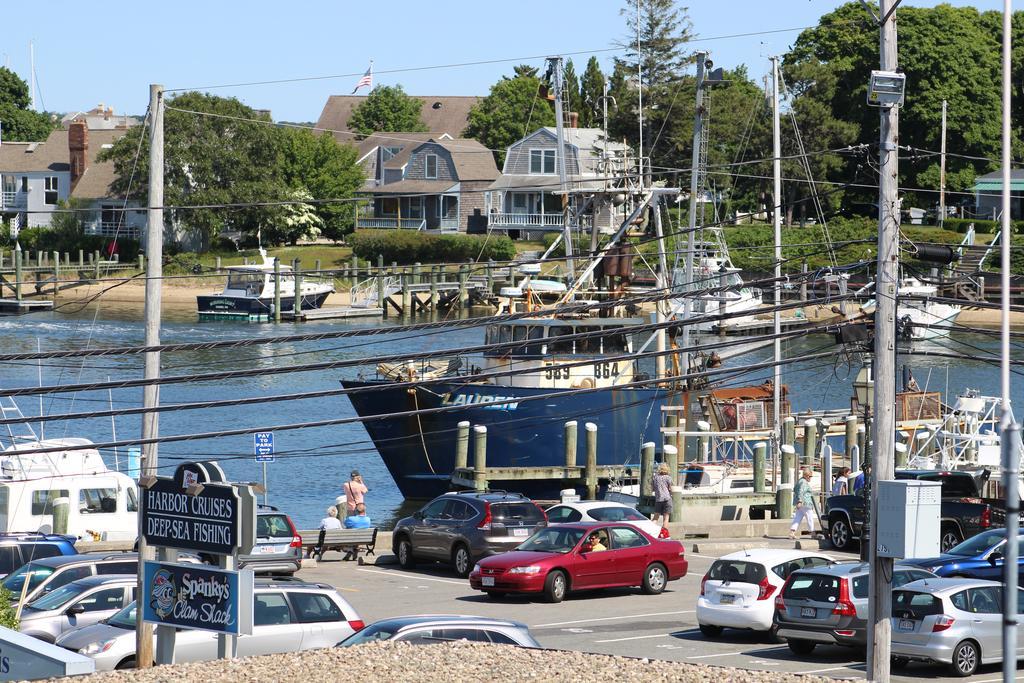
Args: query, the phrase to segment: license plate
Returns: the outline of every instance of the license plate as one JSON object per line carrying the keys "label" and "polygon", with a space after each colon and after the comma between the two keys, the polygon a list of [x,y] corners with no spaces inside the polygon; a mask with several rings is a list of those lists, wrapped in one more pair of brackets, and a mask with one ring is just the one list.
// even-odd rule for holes
{"label": "license plate", "polygon": [[486,577],[481,577],[481,582],[483,586],[495,586],[495,581],[494,577],[490,577],[484,576]]}
{"label": "license plate", "polygon": [[734,604],[736,596],[733,594],[720,594],[720,604]]}
{"label": "license plate", "polygon": [[915,623],[913,620],[905,619],[900,619],[898,626],[899,630],[904,631],[913,631],[915,628]]}
{"label": "license plate", "polygon": [[262,545],[259,552],[262,554],[272,554],[281,552],[288,546],[280,545]]}
{"label": "license plate", "polygon": [[812,607],[802,607],[800,611],[800,617],[807,617],[812,618],[816,616],[816,608]]}
{"label": "license plate", "polygon": [[528,529],[524,528],[513,528],[512,531],[512,536],[519,537],[524,537],[528,536]]}

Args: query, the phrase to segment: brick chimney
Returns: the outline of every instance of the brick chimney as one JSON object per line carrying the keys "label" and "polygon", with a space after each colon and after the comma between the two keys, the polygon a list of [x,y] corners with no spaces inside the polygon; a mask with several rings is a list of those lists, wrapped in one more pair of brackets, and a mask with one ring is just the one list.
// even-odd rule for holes
{"label": "brick chimney", "polygon": [[569,128],[577,128],[579,120],[579,114],[576,112],[569,112]]}
{"label": "brick chimney", "polygon": [[68,137],[71,188],[72,190],[86,170],[88,163],[88,129],[85,121],[74,121],[69,124]]}

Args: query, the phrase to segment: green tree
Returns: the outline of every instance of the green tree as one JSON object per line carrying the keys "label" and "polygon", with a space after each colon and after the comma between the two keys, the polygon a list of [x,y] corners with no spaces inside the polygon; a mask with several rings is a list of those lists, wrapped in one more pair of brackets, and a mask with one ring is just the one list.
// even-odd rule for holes
{"label": "green tree", "polygon": [[577,77],[573,63],[571,59],[566,59],[564,66],[564,86],[566,93],[565,101],[567,102],[569,112],[576,112],[578,115],[582,109],[582,104],[579,77]]}
{"label": "green tree", "polygon": [[[186,92],[168,100],[164,121],[165,145],[165,205],[181,207],[165,212],[170,223],[180,230],[197,234],[204,249],[222,229],[237,229],[251,234],[273,222],[283,212],[280,207],[255,205],[264,202],[285,201],[293,195],[281,172],[284,142],[282,130],[273,126],[267,114],[260,114],[233,98],[225,98],[194,92]],[[102,151],[100,159],[114,161],[116,177],[113,188],[116,193],[145,202],[148,180],[148,166],[144,163],[136,164],[136,149],[143,160],[148,156],[148,136],[141,138],[143,131],[140,125],[131,129],[108,150]],[[222,204],[240,204],[230,208],[187,208]]]}
{"label": "green tree", "polygon": [[11,70],[0,66],[0,122],[3,139],[9,141],[43,141],[55,127],[54,116],[30,110],[30,100],[28,84]]}
{"label": "green tree", "polygon": [[[284,149],[283,170],[285,182],[295,191],[308,193],[309,198],[320,201],[309,205],[320,219],[322,235],[337,241],[353,230],[354,223],[354,206],[351,200],[364,181],[365,174],[357,162],[358,151],[350,144],[340,144],[329,134],[316,134],[304,129],[287,128],[282,130],[287,139]],[[323,201],[335,199],[342,200],[335,202]]]}
{"label": "green tree", "polygon": [[390,86],[380,85],[372,90],[365,100],[353,110],[348,123],[350,129],[363,135],[367,135],[377,132],[415,132],[428,130],[421,119],[423,100],[407,95],[401,85]]}
{"label": "green tree", "polygon": [[0,586],[0,626],[8,628],[17,631],[19,627],[19,620],[17,615],[16,604],[18,598],[7,588]]}
{"label": "green tree", "polygon": [[600,127],[602,123],[602,114],[603,108],[601,98],[603,94],[605,79],[596,56],[591,56],[588,62],[581,81],[580,125],[584,127]]}
{"label": "green tree", "polygon": [[[683,45],[692,38],[692,26],[685,8],[677,7],[674,0],[639,0],[640,9],[638,17],[636,2],[628,0],[619,13],[626,19],[627,31],[620,44],[625,50],[625,58],[616,62],[623,62],[631,73],[636,74],[638,59],[642,68],[643,84],[654,86],[663,85],[681,76],[685,68],[693,59],[683,51]],[[637,49],[638,41],[637,19],[639,18],[639,54]]]}
{"label": "green tree", "polygon": [[544,126],[555,125],[554,113],[549,102],[539,96],[540,81],[536,76],[517,76],[510,78],[504,77],[492,86],[488,95],[480,100],[470,111],[465,135],[474,138],[493,151],[499,168],[503,163],[507,147],[532,131]]}
{"label": "green tree", "polygon": [[539,78],[539,71],[537,67],[526,64],[521,64],[513,67],[513,77],[524,77]]}

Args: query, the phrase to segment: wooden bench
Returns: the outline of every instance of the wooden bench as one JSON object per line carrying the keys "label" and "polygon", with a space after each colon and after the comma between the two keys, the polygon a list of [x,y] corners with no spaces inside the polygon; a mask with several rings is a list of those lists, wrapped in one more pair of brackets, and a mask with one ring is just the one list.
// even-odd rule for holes
{"label": "wooden bench", "polygon": [[366,555],[374,555],[377,532],[376,527],[361,529],[338,529],[324,530],[320,529],[299,531],[299,535],[303,538],[303,547],[307,557],[315,556],[318,561],[322,560],[325,552],[332,550],[345,553],[345,560],[353,560],[357,559],[360,549],[364,549]]}

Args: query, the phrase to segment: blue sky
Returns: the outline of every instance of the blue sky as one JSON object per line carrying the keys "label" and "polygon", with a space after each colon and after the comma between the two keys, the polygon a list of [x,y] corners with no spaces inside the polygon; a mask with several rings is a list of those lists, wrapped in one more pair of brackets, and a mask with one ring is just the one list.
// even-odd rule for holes
{"label": "blue sky", "polygon": [[[90,109],[102,101],[120,113],[142,113],[148,101],[148,83],[158,82],[169,88],[196,89],[214,85],[362,73],[373,58],[376,84],[402,84],[409,93],[419,95],[481,95],[519,60],[541,65],[542,59],[519,59],[543,54],[603,51],[623,38],[622,0],[518,0],[500,3],[484,0],[341,2],[230,2],[181,0],[171,3],[124,4],[113,9],[90,9],[80,4],[57,0],[42,22],[35,3],[19,2],[5,8],[0,61],[26,79],[29,72],[29,41],[34,42],[40,108],[62,112]],[[686,5],[699,38],[691,47],[709,49],[717,66],[747,64],[752,77],[767,70],[766,56],[784,52],[800,32],[796,30],[735,38],[714,37],[815,25],[819,17],[842,3],[838,0],[689,0]],[[218,94],[235,96],[253,107],[270,109],[275,120],[316,121],[328,95],[350,93],[359,75],[212,90]],[[383,73],[387,70],[502,59],[515,61],[472,66]],[[951,4],[1001,10],[1002,0],[955,1]],[[935,0],[905,0],[906,5],[935,6]],[[602,66],[609,66],[615,52],[599,52]],[[579,73],[590,54],[573,55]]]}

